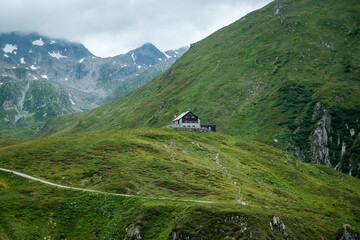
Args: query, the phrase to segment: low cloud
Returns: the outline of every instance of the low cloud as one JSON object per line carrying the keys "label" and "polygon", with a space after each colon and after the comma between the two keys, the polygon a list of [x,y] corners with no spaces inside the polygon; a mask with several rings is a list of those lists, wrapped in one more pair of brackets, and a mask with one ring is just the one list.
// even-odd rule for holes
{"label": "low cloud", "polygon": [[81,42],[96,55],[104,57],[111,56],[126,52],[141,45],[146,42],[151,42],[162,50],[174,49],[201,40],[215,31],[237,20],[246,14],[267,4],[271,0],[261,0],[257,1],[247,0],[145,0],[104,0],[100,1],[86,0],[64,0],[60,1],[50,0],[18,0],[6,1],[0,0],[0,32],[19,31],[36,32],[50,36]]}

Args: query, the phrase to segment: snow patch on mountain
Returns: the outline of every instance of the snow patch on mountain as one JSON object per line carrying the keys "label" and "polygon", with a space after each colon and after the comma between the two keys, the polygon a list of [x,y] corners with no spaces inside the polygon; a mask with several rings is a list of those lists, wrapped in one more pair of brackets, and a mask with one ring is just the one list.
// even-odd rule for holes
{"label": "snow patch on mountain", "polygon": [[32,65],[31,64],[30,69],[35,70],[36,70],[41,67],[39,66],[40,67],[35,67],[35,65],[36,63]]}
{"label": "snow patch on mountain", "polygon": [[75,105],[74,101],[70,98],[72,97],[70,93],[68,93],[69,99],[72,105]]}
{"label": "snow patch on mountain", "polygon": [[168,59],[173,58],[164,52],[163,53],[167,58]]}
{"label": "snow patch on mountain", "polygon": [[13,51],[18,49],[17,46],[18,45],[6,44],[4,48],[3,49],[4,53],[13,53]]}
{"label": "snow patch on mountain", "polygon": [[83,62],[85,58],[83,58],[79,60],[79,63],[82,63]]}
{"label": "snow patch on mountain", "polygon": [[137,68],[139,69],[143,66],[140,65],[138,65]]}
{"label": "snow patch on mountain", "polygon": [[24,59],[24,57],[20,59],[20,63],[22,64],[26,64],[26,63]]}
{"label": "snow patch on mountain", "polygon": [[9,56],[6,54],[4,54],[4,57],[8,58]]}
{"label": "snow patch on mountain", "polygon": [[132,53],[131,56],[134,62],[136,59],[134,56],[134,53]]}
{"label": "snow patch on mountain", "polygon": [[68,81],[68,78],[65,78],[65,81]]}
{"label": "snow patch on mountain", "polygon": [[52,53],[48,52],[48,53],[51,57],[59,59],[62,58],[67,58],[67,56],[63,56],[58,50],[57,54],[54,50]]}
{"label": "snow patch on mountain", "polygon": [[57,42],[53,40],[52,41],[51,39],[50,44],[55,44]]}
{"label": "snow patch on mountain", "polygon": [[42,78],[47,79],[48,79],[48,76],[46,75],[41,75]]}
{"label": "snow patch on mountain", "polygon": [[39,39],[32,42],[33,45],[42,46],[44,45],[44,43],[42,39],[42,38]]}

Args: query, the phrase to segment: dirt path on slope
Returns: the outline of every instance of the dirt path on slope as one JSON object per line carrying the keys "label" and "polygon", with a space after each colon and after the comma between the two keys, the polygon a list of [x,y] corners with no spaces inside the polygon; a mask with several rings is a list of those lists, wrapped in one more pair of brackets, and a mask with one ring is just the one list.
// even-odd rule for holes
{"label": "dirt path on slope", "polygon": [[208,201],[193,200],[187,199],[175,199],[171,198],[153,197],[144,197],[136,195],[132,195],[116,193],[103,192],[101,191],[82,188],[80,188],[68,186],[52,183],[48,181],[37,178],[26,174],[11,170],[2,168],[0,168],[0,171],[11,173],[19,176],[25,178],[35,181],[40,182],[44,184],[56,187],[74,190],[78,191],[89,192],[104,194],[108,194],[117,196],[128,197],[133,197],[145,199],[163,200],[178,201],[186,202],[207,203],[212,203],[214,202]]}

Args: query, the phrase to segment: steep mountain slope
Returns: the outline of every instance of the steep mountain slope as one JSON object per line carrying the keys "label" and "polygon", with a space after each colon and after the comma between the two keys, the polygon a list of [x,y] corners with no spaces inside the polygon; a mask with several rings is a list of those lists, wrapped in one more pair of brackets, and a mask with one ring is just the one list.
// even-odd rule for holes
{"label": "steep mountain slope", "polygon": [[360,166],[358,148],[359,139],[360,97],[360,24],[358,16],[360,9],[360,2],[353,0],[340,1],[290,0],[278,0],[259,10],[218,31],[207,38],[192,45],[191,49],[164,74],[139,89],[107,106],[96,109],[62,132],[83,132],[118,128],[141,127],[158,127],[166,125],[172,120],[172,116],[190,108],[199,115],[203,123],[216,124],[219,131],[260,141],[290,151],[306,162],[321,163],[353,176],[360,176]]}
{"label": "steep mountain slope", "polygon": [[169,68],[170,68],[173,63],[174,62],[168,61],[166,62],[160,63],[147,69],[147,70],[141,73],[135,77],[122,82],[121,82],[111,95],[105,99],[105,103],[109,103],[116,99],[117,98],[125,95],[138,88],[142,86],[150,80],[158,76],[164,72]]}
{"label": "steep mountain slope", "polygon": [[21,81],[10,81],[0,87],[0,104],[3,108],[0,108],[0,123],[1,129],[26,129],[28,126],[32,126],[34,130],[38,129],[49,119],[62,115],[74,112],[72,107],[73,103],[70,93],[60,86],[53,84],[46,80],[25,80]]}
{"label": "steep mountain slope", "polygon": [[[136,227],[143,239],[223,239],[227,236],[240,239],[287,239],[334,239],[338,229],[343,229],[343,224],[349,224],[355,229],[360,229],[360,180],[340,173],[322,165],[306,164],[273,147],[220,134],[179,132],[169,129],[137,129],[67,136],[30,141],[0,148],[0,167],[18,171],[59,184],[101,190],[106,192],[132,194],[139,197],[132,198],[75,192],[48,187],[0,171],[0,234],[13,239],[32,235],[75,239],[82,237],[110,239],[117,238],[134,239],[128,236]],[[161,197],[175,199],[180,201],[142,199],[142,197]],[[214,203],[193,203],[180,200],[206,200]]]}
{"label": "steep mountain slope", "polygon": [[[168,51],[164,53],[148,42],[140,47],[125,54],[110,58],[97,58],[81,44],[58,39],[49,38],[35,33],[27,34],[14,32],[0,34],[0,90],[2,94],[0,101],[1,107],[0,136],[16,138],[21,137],[31,137],[37,129],[43,127],[44,123],[54,117],[74,112],[88,110],[115,99],[118,93],[113,90],[123,86],[124,88],[117,90],[120,94],[125,94],[162,73],[178,59],[188,48],[182,48],[177,51]],[[141,74],[148,70],[147,74]],[[26,107],[22,106],[25,102]]]}

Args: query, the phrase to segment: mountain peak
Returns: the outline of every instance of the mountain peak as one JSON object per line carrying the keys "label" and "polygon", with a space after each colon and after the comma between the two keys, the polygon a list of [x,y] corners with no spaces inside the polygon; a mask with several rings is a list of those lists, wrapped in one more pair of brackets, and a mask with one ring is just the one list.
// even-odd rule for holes
{"label": "mountain peak", "polygon": [[154,65],[167,58],[166,55],[151,43],[147,42],[140,47],[133,50],[124,55],[128,56],[132,56],[131,57],[136,64],[141,65],[145,64],[146,65]]}
{"label": "mountain peak", "polygon": [[137,48],[130,52],[139,52],[139,53],[147,55],[148,54],[152,54],[157,52],[161,53],[161,52],[156,46],[149,42],[148,42],[144,44],[138,48]]}
{"label": "mountain peak", "polygon": [[[43,35],[36,32],[23,32],[16,31],[12,32],[0,33],[0,51],[7,45],[17,46],[21,46],[17,52],[17,56],[11,56],[17,61],[20,56],[24,57],[31,53],[35,54],[35,52],[39,53],[41,52],[45,54],[53,52],[67,52],[68,56],[70,54],[77,58],[88,57],[94,56],[83,44],[76,42],[71,42],[67,40],[63,39],[54,38]],[[36,51],[32,48],[38,49]]]}
{"label": "mountain peak", "polygon": [[155,47],[156,48],[152,43],[148,42],[144,43],[140,48],[145,47]]}

